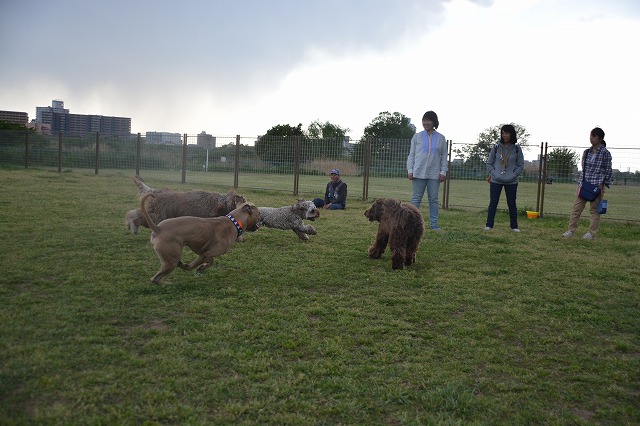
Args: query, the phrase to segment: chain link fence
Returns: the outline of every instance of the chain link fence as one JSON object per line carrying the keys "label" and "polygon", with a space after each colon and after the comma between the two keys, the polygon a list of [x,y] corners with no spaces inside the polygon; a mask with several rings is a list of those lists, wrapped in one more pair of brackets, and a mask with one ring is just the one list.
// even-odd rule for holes
{"label": "chain link fence", "polygon": [[[140,134],[125,138],[90,134],[84,137],[50,136],[27,131],[0,130],[0,167],[49,168],[56,170],[85,169],[97,174],[112,172],[143,176],[154,187],[156,182],[175,182],[188,183],[190,188],[257,189],[288,192],[302,198],[321,196],[327,181],[329,169],[338,168],[349,187],[349,198],[367,200],[382,197],[393,197],[408,201],[411,197],[411,183],[407,180],[406,161],[410,145],[409,139],[363,139],[354,143],[341,139],[313,139],[301,137],[210,137],[202,143],[200,135],[182,135],[172,143],[151,143]],[[580,160],[586,146],[557,146],[544,143],[529,148],[525,155],[536,159],[526,161],[524,174],[520,178],[518,192],[518,209],[539,211],[543,215],[568,215],[571,210],[581,169]],[[487,209],[489,195],[486,168],[482,156],[462,161],[453,154],[470,145],[449,142],[449,177],[441,187],[441,201],[444,208]],[[608,148],[614,160],[613,187],[605,192],[609,207],[605,219],[640,222],[640,148],[617,148],[610,144]],[[499,208],[506,209],[506,202],[502,196]],[[626,170],[617,169],[616,164],[626,163]]]}

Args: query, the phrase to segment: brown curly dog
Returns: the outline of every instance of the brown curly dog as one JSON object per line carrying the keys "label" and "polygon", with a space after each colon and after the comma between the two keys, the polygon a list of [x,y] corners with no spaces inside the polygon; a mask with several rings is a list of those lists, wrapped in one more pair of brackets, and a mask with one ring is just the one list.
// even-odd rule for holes
{"label": "brown curly dog", "polygon": [[417,250],[424,232],[424,222],[420,212],[416,207],[408,203],[401,203],[400,200],[384,198],[375,201],[371,207],[363,213],[371,221],[379,221],[376,238],[368,250],[368,256],[373,259],[380,258],[389,244],[392,255],[392,269],[402,269],[404,265],[408,266],[415,263]]}

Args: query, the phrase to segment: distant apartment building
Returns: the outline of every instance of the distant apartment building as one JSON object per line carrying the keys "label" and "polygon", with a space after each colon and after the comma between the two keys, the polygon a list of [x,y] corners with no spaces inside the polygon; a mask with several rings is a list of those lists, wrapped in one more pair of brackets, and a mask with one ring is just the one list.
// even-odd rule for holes
{"label": "distant apartment building", "polygon": [[48,127],[53,135],[60,132],[64,135],[71,136],[83,136],[90,133],[94,133],[98,132],[102,135],[111,136],[131,136],[131,118],[96,115],[70,114],[69,109],[64,109],[64,102],[60,100],[52,100],[52,107],[36,107],[36,124],[44,128]]}
{"label": "distant apartment building", "polygon": [[202,147],[209,149],[212,149],[216,147],[216,138],[213,136],[208,134],[204,131],[201,132],[201,133],[197,135],[197,146]]}
{"label": "distant apartment building", "polygon": [[22,125],[27,127],[28,121],[28,115],[26,112],[6,111],[0,111],[0,121],[4,121],[8,123]]}
{"label": "distant apartment building", "polygon": [[180,133],[158,132],[146,132],[145,136],[147,144],[158,144],[181,145],[182,143],[182,137]]}

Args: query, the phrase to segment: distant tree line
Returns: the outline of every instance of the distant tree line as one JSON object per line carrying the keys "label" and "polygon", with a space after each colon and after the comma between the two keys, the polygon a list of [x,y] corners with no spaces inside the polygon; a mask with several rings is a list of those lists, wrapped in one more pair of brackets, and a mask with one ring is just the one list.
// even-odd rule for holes
{"label": "distant tree line", "polygon": [[[292,163],[295,159],[297,142],[301,162],[320,158],[331,160],[348,160],[360,165],[365,155],[366,142],[368,141],[371,161],[374,166],[384,164],[386,168],[397,169],[404,168],[411,139],[416,132],[416,127],[403,113],[383,111],[365,127],[362,137],[347,152],[343,148],[349,129],[329,122],[312,121],[305,131],[301,123],[296,126],[281,124],[271,127],[256,143],[256,154],[262,161]],[[454,150],[454,154],[460,161],[452,166],[452,170],[457,170],[461,175],[482,177],[486,172],[486,162],[492,146],[500,140],[500,130],[504,124],[512,124],[516,131],[518,143],[523,150],[530,150],[530,135],[524,125],[512,122],[499,124],[486,128],[478,134],[475,144],[466,144]],[[558,181],[570,181],[574,179],[580,155],[568,148],[555,148],[548,153],[547,175]]]}
{"label": "distant tree line", "polygon": [[[270,171],[279,166],[286,172],[295,161],[296,149],[301,164],[318,159],[348,161],[362,166],[367,144],[370,150],[369,157],[372,167],[382,168],[396,175],[404,170],[411,140],[417,129],[403,113],[383,111],[365,127],[362,137],[353,144],[345,145],[349,129],[330,122],[315,120],[304,129],[301,124],[294,126],[287,124],[275,125],[256,141],[255,149],[249,146],[240,145],[241,158],[246,159],[258,157]],[[503,124],[499,124],[480,131],[475,144],[465,144],[453,152],[460,161],[452,163],[451,172],[453,177],[470,177],[481,178],[487,173],[485,164],[492,146],[500,140],[500,130]],[[3,136],[4,155],[19,158],[23,156],[24,132],[28,132],[33,160],[49,154],[38,152],[43,149],[53,149],[57,143],[49,136],[40,134],[25,126],[0,120],[0,130],[7,131]],[[580,154],[566,147],[552,149],[547,155],[547,174],[553,181],[566,182],[575,180]],[[110,148],[102,157],[116,156],[129,157],[131,148],[131,138],[106,137],[101,139],[101,143]],[[229,168],[231,164],[221,164],[234,158],[236,151],[235,142],[211,150],[209,160],[218,164],[210,164],[210,170],[216,168]],[[95,147],[95,135],[88,135],[84,137],[65,137],[65,145],[71,144],[77,148],[91,150]],[[530,149],[529,141],[530,135],[523,124],[509,123],[516,129],[519,145],[525,150]],[[617,184],[639,181],[640,172],[617,172],[612,177]],[[199,147],[189,145],[189,153],[193,152],[194,158],[200,158]],[[78,150],[65,156],[86,156],[90,161],[93,157]],[[145,156],[149,162],[158,161],[152,152],[148,152]],[[7,147],[16,145],[16,149],[9,151]],[[180,153],[180,147],[176,147],[176,153]]]}
{"label": "distant tree line", "polygon": [[20,124],[11,123],[3,120],[0,120],[0,130],[29,130],[33,131],[33,129],[29,129],[25,126]]}

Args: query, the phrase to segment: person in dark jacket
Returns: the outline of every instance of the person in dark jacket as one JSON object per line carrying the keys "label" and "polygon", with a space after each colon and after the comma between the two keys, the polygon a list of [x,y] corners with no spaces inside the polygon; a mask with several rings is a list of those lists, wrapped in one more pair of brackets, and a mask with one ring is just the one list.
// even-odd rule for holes
{"label": "person in dark jacket", "polygon": [[516,202],[518,183],[518,178],[524,170],[524,157],[521,149],[517,144],[517,137],[515,129],[513,125],[503,125],[501,129],[501,140],[491,149],[487,163],[487,169],[489,176],[488,181],[490,184],[490,199],[485,230],[491,230],[494,225],[494,221],[502,189],[504,188],[510,219],[510,226],[513,232],[520,232],[518,225],[518,214]]}
{"label": "person in dark jacket", "polygon": [[325,192],[324,199],[320,198],[313,199],[313,202],[316,207],[321,208],[337,210],[341,210],[346,208],[347,190],[347,184],[341,180],[339,170],[333,168],[330,172],[331,181],[327,184]]}

